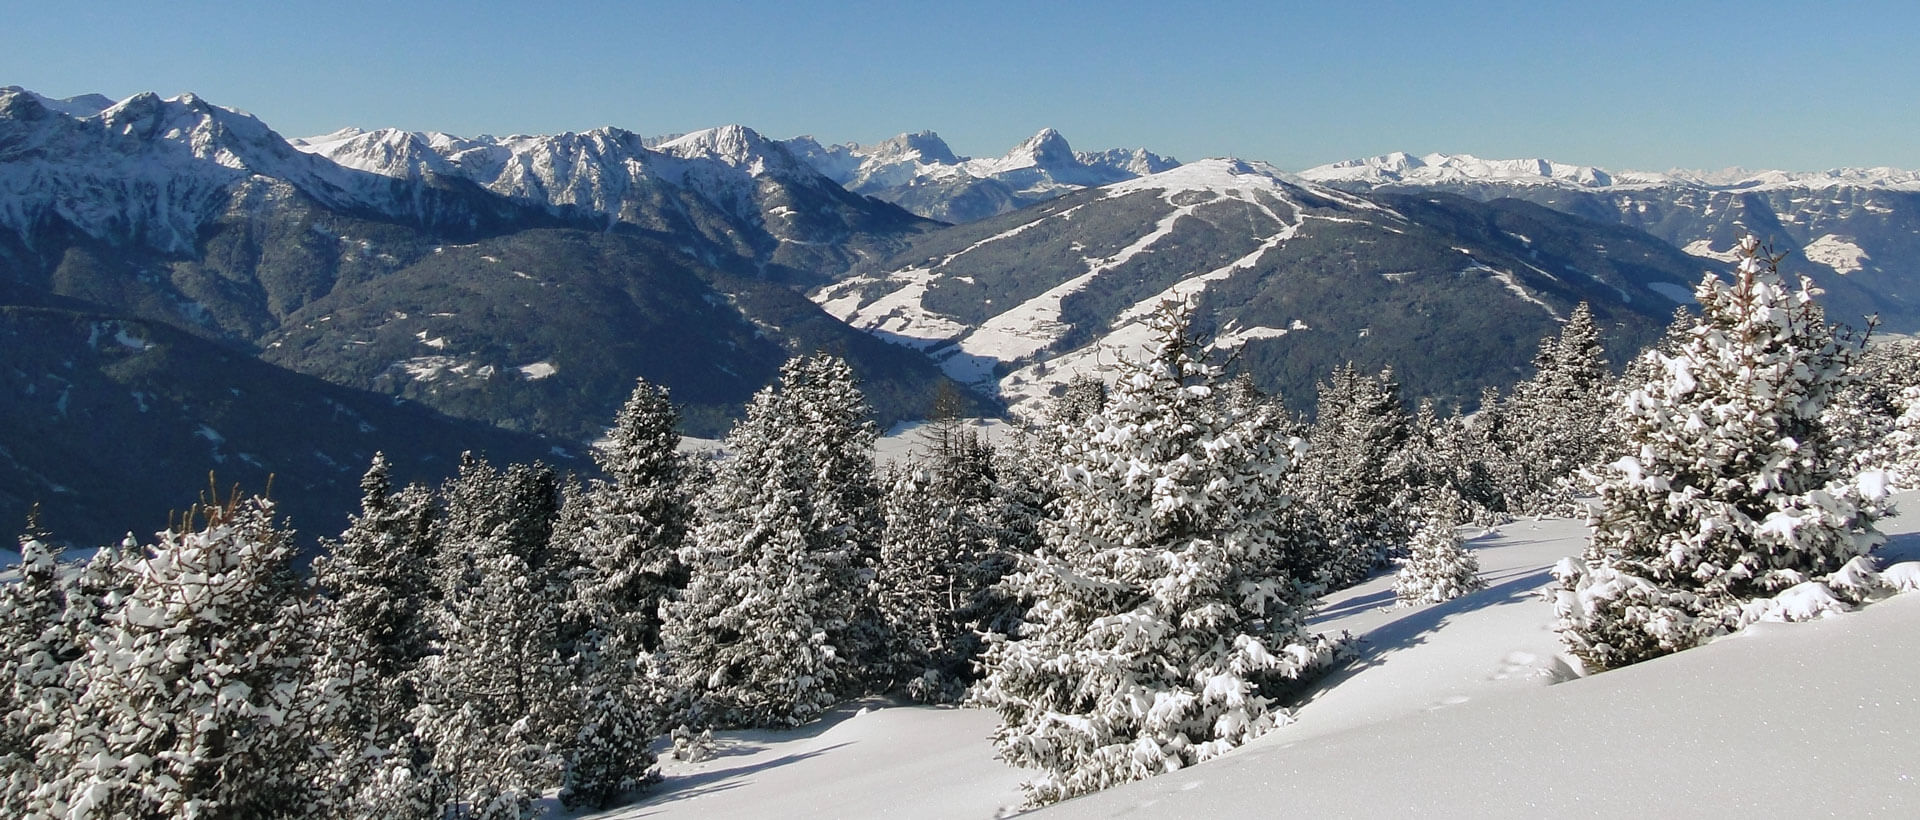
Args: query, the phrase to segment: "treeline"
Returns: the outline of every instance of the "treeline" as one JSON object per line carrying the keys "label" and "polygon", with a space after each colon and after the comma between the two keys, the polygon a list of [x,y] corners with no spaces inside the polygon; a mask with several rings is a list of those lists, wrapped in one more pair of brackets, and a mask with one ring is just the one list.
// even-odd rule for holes
{"label": "treeline", "polygon": [[1460,596],[1481,584],[1455,526],[1525,515],[1582,514],[1597,486],[1595,545],[1561,571],[1562,632],[1594,669],[1680,648],[1736,625],[1740,601],[1833,571],[1871,546],[1877,468],[1908,482],[1920,460],[1920,352],[1910,345],[1846,347],[1810,302],[1780,287],[1768,264],[1703,289],[1704,316],[1683,315],[1661,345],[1614,378],[1584,305],[1540,348],[1535,376],[1468,413],[1406,408],[1393,375],[1337,370],[1322,383],[1311,423],[1212,363],[1188,329],[1190,306],[1171,302],[1153,317],[1153,346],[1103,379],[1078,378],[1032,423],[993,443],[938,407],[921,451],[899,465],[875,465],[871,415],[846,363],[829,356],[796,357],[752,400],[718,460],[677,453],[677,413],[664,390],[639,383],[597,454],[603,478],[581,483],[536,464],[498,468],[472,457],[441,487],[395,487],[378,457],[364,478],[362,510],[306,576],[297,572],[291,538],[264,497],[212,500],[151,544],[124,543],[64,572],[41,533],[23,537],[21,579],[0,593],[3,807],[13,816],[521,818],[551,789],[569,806],[611,806],[657,780],[655,745],[698,756],[712,728],[797,726],[854,697],[875,692],[994,708],[1003,718],[994,740],[1007,762],[1040,770],[1027,792],[1035,805],[1201,762],[1285,722],[1285,702],[1341,657],[1350,640],[1305,629],[1316,597],[1398,563],[1397,594],[1408,605]]}

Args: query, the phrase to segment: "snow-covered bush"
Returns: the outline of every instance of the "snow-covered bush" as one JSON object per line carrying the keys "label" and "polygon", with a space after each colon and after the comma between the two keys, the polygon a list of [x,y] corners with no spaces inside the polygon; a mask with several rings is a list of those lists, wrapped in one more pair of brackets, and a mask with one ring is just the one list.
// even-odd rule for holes
{"label": "snow-covered bush", "polygon": [[1303,631],[1308,602],[1304,585],[1280,570],[1297,546],[1274,527],[1275,512],[1287,503],[1278,486],[1300,443],[1263,434],[1271,425],[1235,414],[1213,395],[1217,370],[1196,358],[1197,343],[1186,336],[1190,308],[1167,305],[1151,319],[1157,342],[1149,359],[1124,362],[1108,401],[1078,425],[1061,425],[1060,496],[1043,528],[1044,542],[1004,583],[1033,603],[1017,636],[993,636],[972,701],[999,711],[1003,721],[994,738],[1003,760],[1044,772],[1025,786],[1030,802],[1042,804],[1196,763],[1242,744],[1284,720],[1275,695],[1321,669],[1339,643]]}
{"label": "snow-covered bush", "polygon": [[1464,548],[1457,531],[1460,502],[1449,490],[1435,493],[1429,502],[1427,516],[1411,542],[1408,556],[1402,559],[1394,588],[1396,599],[1401,606],[1443,602],[1486,587],[1479,575],[1478,557]]}
{"label": "snow-covered bush", "polygon": [[1809,285],[1790,290],[1777,272],[1776,261],[1749,235],[1739,244],[1740,264],[1731,284],[1707,275],[1696,291],[1703,313],[1673,354],[1649,352],[1647,366],[1653,377],[1626,396],[1620,418],[1629,454],[1603,469],[1596,479],[1601,502],[1583,561],[1563,563],[1556,574],[1560,633],[1574,655],[1596,671],[1695,646],[1736,623],[1741,604],[1838,569],[1882,540],[1872,524],[1886,493],[1884,477],[1853,470],[1854,443],[1836,439],[1822,423],[1822,411],[1849,374],[1852,352],[1826,324]]}

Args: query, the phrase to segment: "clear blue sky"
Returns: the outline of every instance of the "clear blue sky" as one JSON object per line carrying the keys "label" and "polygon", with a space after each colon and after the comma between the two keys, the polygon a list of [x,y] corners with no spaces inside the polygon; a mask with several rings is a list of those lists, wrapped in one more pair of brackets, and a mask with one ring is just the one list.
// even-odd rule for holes
{"label": "clear blue sky", "polygon": [[962,154],[997,155],[1045,125],[1060,129],[1079,149],[1141,146],[1187,160],[1227,154],[1293,168],[1392,151],[1473,153],[1485,157],[1539,156],[1618,169],[1764,167],[1809,170],[1845,165],[1920,168],[1920,3],[1904,2],[1380,2],[823,3],[692,0],[670,3],[329,2],[325,3],[0,0],[0,85],[17,84],[50,96],[198,93],[214,103],[253,112],[286,136],[314,135],[350,125],[474,134],[551,133],[612,125],[652,135],[740,122],[778,139],[808,132],[825,142],[872,141],[905,131],[934,129]]}

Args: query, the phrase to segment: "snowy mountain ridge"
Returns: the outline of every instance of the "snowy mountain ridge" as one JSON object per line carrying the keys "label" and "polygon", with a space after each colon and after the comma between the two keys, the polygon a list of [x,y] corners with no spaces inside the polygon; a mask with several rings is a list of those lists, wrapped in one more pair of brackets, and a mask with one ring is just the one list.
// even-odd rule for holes
{"label": "snowy mountain ridge", "polygon": [[895,235],[932,227],[894,207],[849,193],[772,140],[737,124],[688,134],[650,148],[639,135],[613,127],[560,135],[463,138],[443,133],[348,129],[306,139],[287,140],[252,115],[208,103],[191,93],[166,100],[148,92],[99,108],[91,97],[50,106],[32,92],[10,87],[0,93],[0,227],[31,249],[38,233],[60,224],[108,245],[149,247],[174,256],[192,256],[205,228],[233,209],[256,210],[302,199],[324,208],[457,233],[553,224],[610,229],[623,224],[686,240],[688,250],[714,263],[738,257],[763,274],[785,279],[830,275],[870,252],[887,250]]}
{"label": "snowy mountain ridge", "polygon": [[293,141],[293,146],[344,166],[396,178],[411,179],[430,173],[467,179],[501,196],[555,210],[570,209],[614,221],[629,218],[648,196],[648,186],[683,188],[706,201],[725,204],[737,217],[758,220],[770,216],[753,207],[754,192],[761,180],[822,190],[824,179],[780,145],[741,125],[728,125],[684,135],[651,147],[636,133],[613,127],[553,135],[463,138],[434,132],[409,132],[387,129],[367,133],[354,129]]}
{"label": "snowy mountain ridge", "polygon": [[1745,190],[1770,190],[1790,188],[1816,189],[1841,186],[1920,191],[1920,172],[1887,167],[1845,168],[1806,172],[1733,168],[1717,171],[1675,169],[1664,172],[1616,171],[1537,158],[1513,159],[1485,159],[1468,154],[1431,153],[1421,156],[1397,152],[1322,165],[1299,172],[1299,177],[1324,184],[1401,185],[1429,185],[1453,183],[1486,183],[1553,186],[1580,189],[1601,189],[1676,185]]}
{"label": "snowy mountain ridge", "polygon": [[896,203],[922,216],[954,222],[967,222],[1009,211],[1087,187],[1095,187],[1170,169],[1180,163],[1142,149],[1115,149],[1093,152],[1075,152],[1064,136],[1053,128],[1044,128],[1000,157],[976,158],[959,156],[933,131],[902,134],[869,146],[852,143],[824,146],[805,135],[785,142],[794,152],[820,172],[852,191]]}
{"label": "snowy mountain ridge", "polygon": [[296,150],[258,119],[187,94],[165,100],[152,93],[138,94],[80,118],[42,104],[40,96],[11,87],[0,91],[0,172],[0,225],[23,237],[49,217],[57,217],[96,239],[142,241],[169,252],[190,252],[200,228],[223,209],[235,193],[257,190],[272,198],[297,189],[329,207],[406,216],[403,204],[383,194],[386,186],[352,170]]}
{"label": "snowy mountain ridge", "polygon": [[114,105],[115,101],[101,94],[85,94],[67,98],[54,98],[45,96],[17,86],[0,87],[0,93],[23,93],[29,95],[46,108],[75,117],[93,116]]}
{"label": "snowy mountain ridge", "polygon": [[1733,169],[1718,171],[1619,172],[1540,159],[1487,160],[1469,155],[1397,153],[1330,164],[1302,171],[1301,178],[1358,192],[1442,192],[1484,201],[1513,197],[1600,222],[1611,222],[1646,231],[1699,258],[1724,262],[1738,237],[1752,231],[1778,254],[1784,254],[1783,269],[1791,275],[1809,275],[1825,292],[1830,315],[1855,325],[1876,314],[1887,329],[1908,333],[1920,327],[1920,195],[1920,171],[1891,168],[1844,168],[1809,172]]}

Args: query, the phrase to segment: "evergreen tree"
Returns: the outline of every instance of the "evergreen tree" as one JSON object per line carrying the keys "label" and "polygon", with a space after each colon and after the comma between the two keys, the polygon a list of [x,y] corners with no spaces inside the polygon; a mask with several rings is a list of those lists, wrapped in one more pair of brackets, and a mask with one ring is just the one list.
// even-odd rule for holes
{"label": "evergreen tree", "polygon": [[432,497],[425,487],[413,486],[395,494],[387,458],[377,452],[362,482],[362,509],[326,556],[315,561],[314,578],[325,608],[315,617],[317,653],[312,699],[339,707],[324,716],[319,735],[330,754],[318,776],[324,799],[314,813],[344,817],[426,817],[438,813],[440,781],[415,733],[412,715],[420,700],[417,668],[431,647],[427,607],[433,591],[431,565],[434,558]]}
{"label": "evergreen tree", "polygon": [[1920,482],[1920,447],[1916,447],[1914,422],[1920,412],[1913,409],[1920,394],[1920,340],[1893,338],[1879,340],[1864,350],[1852,367],[1858,378],[1842,389],[1828,406],[1823,422],[1839,435],[1856,443],[1853,463],[1862,470],[1879,469],[1887,471],[1897,485],[1909,488]]}
{"label": "evergreen tree", "polygon": [[885,501],[886,529],[882,543],[879,582],[880,606],[894,640],[891,664],[907,681],[908,695],[923,701],[957,701],[970,681],[982,630],[1004,627],[1008,616],[1006,599],[993,587],[1012,565],[1000,542],[1002,511],[992,449],[969,429],[943,436],[930,455],[889,473]]}
{"label": "evergreen tree", "polygon": [[44,813],[58,794],[41,788],[45,781],[60,777],[72,760],[58,738],[72,735],[80,716],[75,706],[86,689],[89,670],[85,660],[94,638],[106,628],[108,616],[130,593],[132,579],[120,569],[127,556],[141,549],[130,534],[122,544],[105,546],[79,567],[58,568],[58,553],[31,521],[22,542],[22,563],[18,582],[0,589],[0,628],[8,651],[0,659],[7,667],[0,677],[0,741],[0,779],[5,779],[6,793],[0,796],[0,810],[13,817]]}
{"label": "evergreen tree", "polygon": [[1900,412],[1887,439],[1888,454],[1886,458],[1889,473],[1897,485],[1903,488],[1920,488],[1920,386],[1909,386],[1901,390],[1893,402]]}
{"label": "evergreen tree", "polygon": [[683,599],[670,604],[662,638],[672,664],[687,690],[698,692],[698,720],[720,726],[795,726],[813,719],[845,695],[861,688],[886,643],[874,608],[873,579],[882,525],[871,451],[877,434],[846,362],[822,355],[791,360],[782,367],[780,383],[757,394],[726,440],[728,455],[697,504],[699,518],[681,558],[691,574]]}
{"label": "evergreen tree", "polygon": [[56,561],[59,553],[31,523],[20,539],[19,580],[0,586],[0,789],[0,808],[9,816],[24,816],[28,809],[28,800],[38,786],[39,773],[33,748],[37,737],[59,728],[52,719],[65,704],[69,695],[65,688],[67,667],[78,653],[70,637],[62,629],[66,607]]}
{"label": "evergreen tree", "polygon": [[607,479],[592,481],[584,492],[570,495],[558,539],[573,543],[585,562],[576,578],[575,618],[583,625],[578,654],[582,723],[569,749],[561,800],[569,806],[607,807],[624,794],[657,779],[650,743],[666,720],[655,652],[660,648],[660,610],[666,600],[686,582],[677,554],[683,546],[692,519],[686,460],[677,453],[679,419],[666,390],[641,380],[617,415],[607,443],[595,456]]}
{"label": "evergreen tree", "polygon": [[44,777],[29,813],[71,817],[260,817],[297,815],[315,800],[306,780],[316,716],[324,707],[304,697],[309,662],[305,623],[311,611],[294,568],[291,535],[273,526],[271,504],[257,497],[199,509],[188,518],[203,520],[203,526],[164,532],[155,546],[117,556],[125,593],[103,599],[102,621],[85,657],[74,662],[68,686],[75,694],[70,725],[36,743]]}
{"label": "evergreen tree", "polygon": [[1570,650],[1592,669],[1611,668],[1697,645],[1734,624],[1740,604],[1837,570],[1882,540],[1873,525],[1884,490],[1879,480],[1860,480],[1851,464],[1852,443],[1836,439],[1820,420],[1836,389],[1848,382],[1852,352],[1826,323],[1808,283],[1791,290],[1777,273],[1777,260],[1748,235],[1738,245],[1739,266],[1731,284],[1707,275],[1696,292],[1703,312],[1674,354],[1650,353],[1648,367],[1656,376],[1627,396],[1622,414],[1629,454],[1603,469],[1598,482],[1601,504],[1583,560],[1558,566],[1560,631]]}
{"label": "evergreen tree", "polygon": [[1018,636],[997,636],[986,655],[987,673],[975,687],[973,699],[1003,716],[995,740],[1003,760],[1045,772],[1026,787],[1030,802],[1044,803],[1177,768],[1218,755],[1264,732],[1282,719],[1273,698],[1317,669],[1331,654],[1330,642],[1303,633],[1308,601],[1303,584],[1279,571],[1293,547],[1272,526],[1280,476],[1288,466],[1292,445],[1258,436],[1259,422],[1231,415],[1213,395],[1217,370],[1196,358],[1197,344],[1186,335],[1190,311],[1169,303],[1151,319],[1157,341],[1150,360],[1125,362],[1106,405],[1076,428],[1063,424],[1062,484],[1056,517],[1044,523],[1044,546],[1005,582],[1034,603]]}
{"label": "evergreen tree", "polygon": [[1579,471],[1599,464],[1608,446],[1605,397],[1610,387],[1606,362],[1589,306],[1582,301],[1570,315],[1557,338],[1544,338],[1534,360],[1536,375],[1516,386],[1507,410],[1506,433],[1512,437],[1506,449],[1511,463],[1506,494],[1509,511],[1528,514],[1569,515],[1578,511],[1574,498],[1581,489],[1574,480]]}
{"label": "evergreen tree", "polygon": [[1304,526],[1319,532],[1322,552],[1317,561],[1327,583],[1337,589],[1363,580],[1403,547],[1410,532],[1402,502],[1406,497],[1405,461],[1400,454],[1407,442],[1410,420],[1399,398],[1399,389],[1389,370],[1368,378],[1347,364],[1320,385],[1317,417],[1311,429],[1307,459],[1289,488],[1305,501],[1313,520]]}
{"label": "evergreen tree", "polygon": [[1427,515],[1409,547],[1409,554],[1402,562],[1394,588],[1396,598],[1401,606],[1444,602],[1486,587],[1479,575],[1478,557],[1464,548],[1457,532],[1460,501],[1449,489],[1440,489],[1426,501]]}
{"label": "evergreen tree", "polygon": [[501,472],[470,456],[463,459],[459,475],[442,488],[444,515],[435,524],[437,600],[433,608],[438,650],[421,664],[422,702],[414,717],[422,743],[432,750],[434,768],[446,778],[450,792],[449,816],[479,818],[518,817],[531,812],[531,799],[559,782],[560,752],[578,727],[571,694],[573,668],[566,612],[573,566],[564,553],[553,550],[551,535],[558,508],[557,481],[550,468],[515,464]]}
{"label": "evergreen tree", "polygon": [[1082,373],[1074,376],[1065,384],[1063,392],[1049,405],[1047,422],[1049,427],[1059,425],[1076,426],[1100,411],[1108,398],[1108,387],[1098,376]]}
{"label": "evergreen tree", "polygon": [[1513,478],[1509,412],[1496,387],[1483,387],[1477,411],[1470,415],[1456,414],[1449,419],[1438,446],[1445,452],[1441,459],[1451,471],[1451,485],[1459,494],[1471,519],[1490,525],[1508,520],[1510,509],[1506,489],[1516,483]]}

